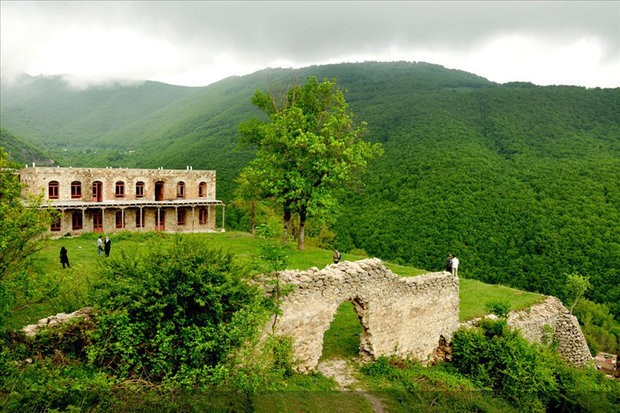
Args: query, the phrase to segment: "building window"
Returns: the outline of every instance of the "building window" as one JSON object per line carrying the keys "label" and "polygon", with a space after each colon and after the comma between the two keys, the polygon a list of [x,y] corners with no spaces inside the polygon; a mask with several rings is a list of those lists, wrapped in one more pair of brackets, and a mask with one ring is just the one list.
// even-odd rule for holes
{"label": "building window", "polygon": [[123,198],[125,195],[124,186],[124,182],[120,181],[116,182],[116,187],[115,194],[116,198]]}
{"label": "building window", "polygon": [[140,181],[139,180],[136,184],[136,198],[143,198],[144,196],[144,182]]}
{"label": "building window", "polygon": [[117,230],[125,227],[124,219],[124,215],[122,211],[117,211],[115,215],[115,221]]}
{"label": "building window", "polygon": [[48,187],[48,195],[49,199],[58,199],[59,197],[59,185],[58,181],[50,181]]}
{"label": "building window", "polygon": [[207,187],[207,186],[206,182],[201,182],[199,185],[199,197],[206,197]]}
{"label": "building window", "polygon": [[207,224],[208,218],[208,212],[206,208],[200,208],[199,211],[199,223],[202,225]]}
{"label": "building window", "polygon": [[77,181],[75,181],[71,183],[71,198],[73,199],[77,199],[81,198],[81,182]]}
{"label": "building window", "polygon": [[185,185],[183,181],[177,183],[177,198],[184,198],[185,196]]}
{"label": "building window", "polygon": [[186,210],[184,209],[179,209],[177,213],[177,224],[180,225],[185,225],[186,223]]}
{"label": "building window", "polygon": [[136,226],[137,228],[141,228],[144,227],[144,215],[140,209],[137,209],[136,212]]}
{"label": "building window", "polygon": [[72,230],[81,230],[83,227],[83,219],[82,212],[76,212],[78,211],[72,213]]}
{"label": "building window", "polygon": [[57,232],[61,230],[61,219],[62,215],[59,214],[57,217],[55,217],[51,224],[50,229],[52,231]]}

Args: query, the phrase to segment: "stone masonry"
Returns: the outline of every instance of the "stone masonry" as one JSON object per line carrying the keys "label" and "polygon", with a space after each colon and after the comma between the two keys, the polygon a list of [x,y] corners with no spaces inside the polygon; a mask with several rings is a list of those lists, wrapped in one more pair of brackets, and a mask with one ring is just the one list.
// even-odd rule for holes
{"label": "stone masonry", "polygon": [[314,370],[322,353],[323,335],[329,328],[338,307],[347,300],[353,303],[363,329],[360,339],[360,357],[367,359],[392,355],[403,357],[413,357],[422,361],[428,361],[441,343],[450,342],[453,333],[459,326],[459,279],[445,272],[430,273],[414,277],[402,277],[394,274],[378,259],[374,258],[353,262],[346,261],[328,266],[321,270],[314,268],[307,271],[285,271],[280,274],[281,281],[295,286],[295,291],[286,296],[281,306],[282,313],[275,325],[275,333],[292,336],[294,357],[297,362],[297,370],[306,372]]}
{"label": "stone masonry", "polygon": [[545,329],[545,325],[551,328],[555,339],[558,343],[558,351],[563,358],[577,365],[583,365],[592,360],[585,338],[580,328],[577,318],[569,313],[569,312],[559,299],[550,296],[542,303],[532,305],[529,309],[510,313],[508,320],[508,326],[520,329],[524,337],[531,342],[541,342],[545,336],[549,334]]}
{"label": "stone masonry", "polygon": [[173,232],[207,232],[216,230],[216,207],[222,206],[222,230],[224,226],[224,204],[216,198],[216,172],[211,170],[194,170],[189,167],[184,170],[109,168],[80,168],[38,167],[34,166],[19,170],[20,181],[25,185],[24,194],[43,194],[47,207],[62,211],[60,221],[53,223],[50,229],[52,235],[78,235],[85,232],[149,231],[154,230]]}

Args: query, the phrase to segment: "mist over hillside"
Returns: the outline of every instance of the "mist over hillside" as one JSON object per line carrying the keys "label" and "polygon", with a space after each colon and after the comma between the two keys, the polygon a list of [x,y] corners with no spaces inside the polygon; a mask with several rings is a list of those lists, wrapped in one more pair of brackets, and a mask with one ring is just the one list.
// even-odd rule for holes
{"label": "mist over hillside", "polygon": [[[62,164],[77,166],[112,166],[216,169],[218,177],[218,198],[230,202],[237,173],[253,156],[252,149],[236,150],[237,123],[260,114],[249,101],[255,90],[284,92],[292,82],[302,83],[307,76],[335,78],[340,86],[348,90],[347,100],[358,121],[368,122],[368,141],[381,142],[386,153],[367,170],[361,192],[342,195],[342,213],[330,224],[337,234],[335,242],[342,250],[361,248],[382,258],[410,263],[423,268],[440,270],[449,251],[460,257],[463,275],[562,297],[567,273],[577,272],[590,277],[593,285],[588,297],[608,304],[618,318],[620,306],[620,89],[592,89],[562,86],[543,87],[518,82],[501,85],[472,74],[425,63],[397,63],[332,64],[298,69],[266,69],[247,76],[229,78],[206,87],[190,88],[151,82],[76,90],[56,78],[34,78],[2,90],[2,127],[47,151]],[[241,213],[227,210],[227,223],[242,227],[247,220]]]}

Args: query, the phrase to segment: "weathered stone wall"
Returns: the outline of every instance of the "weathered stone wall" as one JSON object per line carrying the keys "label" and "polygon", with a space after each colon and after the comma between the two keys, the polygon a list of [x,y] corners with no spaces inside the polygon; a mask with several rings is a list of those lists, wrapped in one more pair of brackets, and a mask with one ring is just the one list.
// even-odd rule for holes
{"label": "weathered stone wall", "polygon": [[568,361],[577,365],[582,365],[592,360],[587,344],[576,317],[570,314],[560,300],[554,297],[549,297],[542,303],[532,305],[529,309],[510,313],[508,320],[508,326],[520,329],[525,338],[532,342],[540,342],[550,333],[545,330],[545,325],[552,329],[553,334],[559,345],[558,352]]}
{"label": "weathered stone wall", "polygon": [[[576,317],[571,314],[557,297],[548,296],[544,302],[535,304],[524,310],[510,312],[507,322],[509,326],[520,330],[522,334],[528,341],[541,343],[546,340],[555,338],[558,343],[558,352],[564,359],[576,365],[583,365],[592,360],[585,338]],[[464,326],[471,327],[478,324],[480,317],[460,324]],[[484,318],[498,319],[495,315],[488,315]]]}
{"label": "weathered stone wall", "polygon": [[360,340],[360,356],[370,359],[384,355],[410,356],[426,362],[443,340],[450,341],[452,334],[459,326],[459,279],[444,272],[427,274],[414,277],[402,277],[394,274],[378,259],[367,259],[355,262],[346,261],[328,266],[321,270],[314,268],[307,271],[284,271],[280,277],[282,281],[296,286],[295,291],[287,296],[281,306],[282,313],[276,324],[276,333],[290,335],[293,339],[293,349],[298,371],[310,371],[315,368],[322,353],[323,335],[328,329],[340,304],[346,301],[353,303],[363,328]]}

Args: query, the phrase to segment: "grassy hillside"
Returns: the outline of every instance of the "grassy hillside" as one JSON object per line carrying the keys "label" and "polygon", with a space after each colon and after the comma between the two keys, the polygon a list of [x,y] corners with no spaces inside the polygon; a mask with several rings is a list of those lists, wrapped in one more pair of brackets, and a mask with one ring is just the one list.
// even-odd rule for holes
{"label": "grassy hillside", "polygon": [[[460,257],[462,270],[468,277],[564,297],[566,273],[577,272],[590,277],[593,286],[587,296],[611,307],[616,317],[620,316],[620,144],[620,89],[590,89],[558,86],[540,87],[525,83],[495,84],[472,74],[423,63],[368,63],[319,66],[297,69],[268,69],[243,77],[230,78],[204,88],[184,88],[159,106],[141,107],[141,100],[132,101],[129,97],[146,87],[118,88],[116,97],[99,92],[92,102],[117,102],[127,113],[123,121],[108,128],[90,126],[89,115],[98,118],[96,107],[76,114],[71,122],[64,114],[66,136],[56,131],[54,139],[35,133],[22,135],[47,147],[60,162],[73,165],[183,168],[187,165],[218,170],[218,198],[230,202],[236,175],[253,156],[252,150],[235,151],[237,123],[258,114],[249,101],[254,90],[283,91],[292,81],[303,82],[306,76],[331,77],[348,90],[347,99],[357,119],[369,122],[368,140],[382,143],[386,154],[372,164],[364,178],[363,192],[343,195],[341,215],[332,223],[340,250],[360,248],[378,257],[433,270],[440,269],[449,251]],[[2,123],[23,131],[29,123],[46,130],[56,130],[49,109],[52,98],[34,82],[28,89],[26,106],[21,93],[3,94]],[[83,91],[60,94],[72,108],[87,100]],[[229,207],[226,224],[239,228],[245,222],[242,214]],[[151,83],[163,100],[168,86]],[[101,119],[113,119],[114,112],[102,111]],[[35,106],[41,113],[28,111]]]}
{"label": "grassy hillside", "polygon": [[[9,324],[12,328],[19,328],[46,316],[60,312],[70,312],[89,304],[87,293],[89,286],[97,277],[100,261],[106,258],[98,256],[96,247],[98,234],[86,234],[79,237],[68,238],[64,237],[51,241],[39,252],[32,257],[33,269],[44,282],[41,286],[42,290],[58,283],[58,290],[54,292],[53,297],[39,302],[38,298],[23,298],[18,304],[24,307],[14,312]],[[475,280],[462,279],[460,292],[461,296],[461,320],[466,320],[486,314],[485,302],[498,298],[509,300],[515,309],[521,309],[542,300],[542,296],[497,285],[484,284]],[[205,237],[215,247],[234,254],[239,263],[251,266],[259,253],[259,240],[247,233],[233,231],[224,233],[199,234],[194,236]],[[148,241],[171,235],[153,232],[137,233],[125,232],[111,236],[112,244],[111,254],[118,256],[122,254],[139,254],[145,250]],[[323,268],[332,262],[332,251],[309,246],[305,251],[297,251],[291,243],[288,268],[303,270],[313,267]],[[388,262],[385,264],[394,272],[403,276],[415,276],[428,272],[417,268]],[[71,269],[63,269],[59,262],[58,253],[63,245],[68,251]],[[363,259],[368,257],[351,254],[344,254],[342,259],[351,261]]]}

